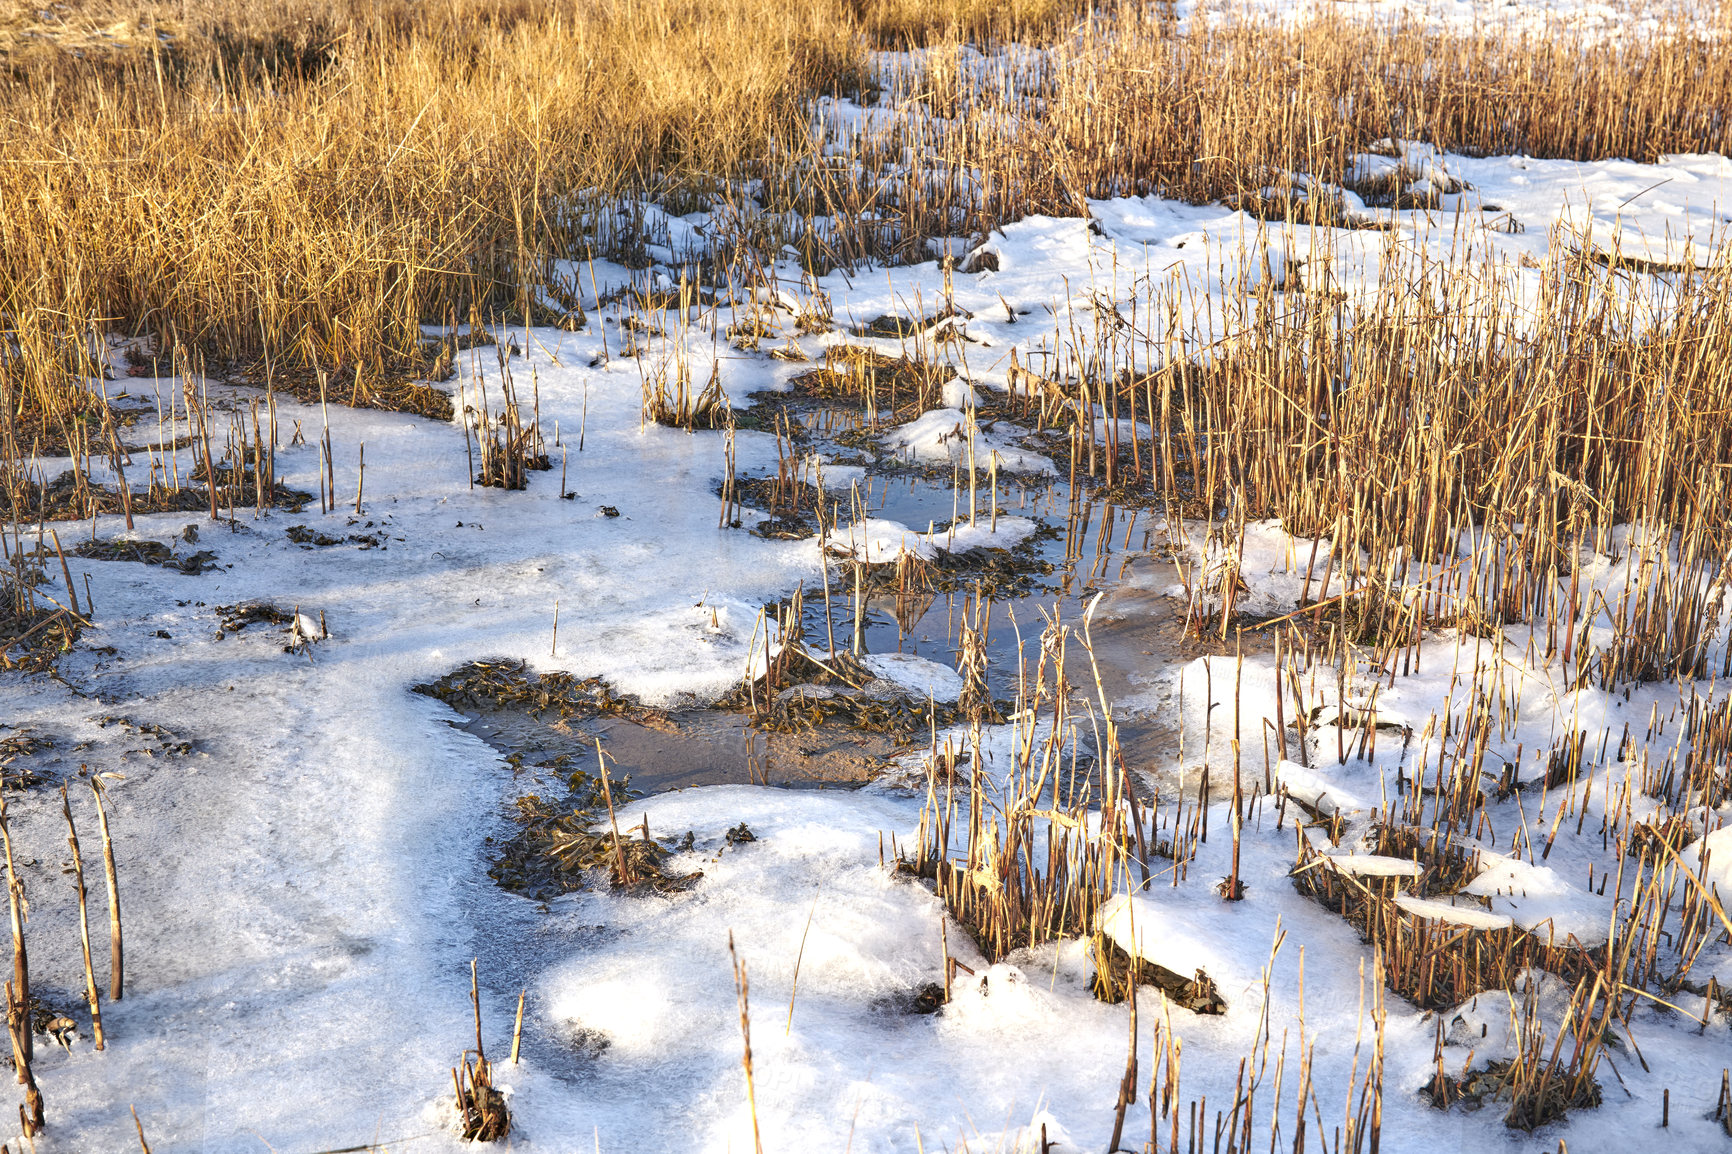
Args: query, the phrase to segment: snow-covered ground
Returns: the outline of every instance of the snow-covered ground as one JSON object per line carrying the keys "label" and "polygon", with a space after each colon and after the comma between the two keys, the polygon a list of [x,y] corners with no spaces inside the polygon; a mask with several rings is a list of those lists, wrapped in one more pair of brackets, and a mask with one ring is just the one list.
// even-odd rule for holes
{"label": "snow-covered ground", "polygon": [[[127,998],[103,1010],[109,1047],[37,1048],[50,1126],[37,1151],[132,1150],[132,1106],[154,1150],[441,1150],[461,1145],[450,1130],[450,1068],[470,1043],[469,959],[478,958],[487,1043],[515,1115],[511,1147],[539,1151],[752,1149],[730,936],[749,973],[756,1124],[765,1150],[1031,1149],[1105,1150],[1124,1064],[1129,1010],[1093,999],[1086,942],[1046,946],[988,969],[952,922],[948,948],[979,971],[936,1016],[902,1012],[912,991],[941,977],[941,903],[880,866],[881,844],[914,836],[923,798],[885,787],[849,792],[720,785],[640,800],[619,814],[620,826],[692,832],[696,888],[664,898],[590,890],[539,905],[489,881],[487,838],[504,836],[514,780],[499,751],[449,725],[453,712],[410,689],[472,660],[502,655],[607,681],[664,706],[715,699],[754,666],[761,605],[820,579],[820,542],[769,540],[717,526],[725,436],[642,424],[641,378],[685,358],[703,381],[720,347],[719,380],[736,405],[813,367],[728,348],[707,330],[726,310],[621,358],[622,331],[593,292],[649,275],[599,263],[581,268],[589,328],[519,332],[510,371],[521,394],[532,379],[554,466],[517,493],[471,486],[461,425],[331,407],[338,512],[140,516],[135,536],[177,546],[190,522],[222,567],[197,577],[129,563],[85,561],[96,619],[55,679],[0,674],[0,721],[56,737],[59,772],[108,772],[127,931]],[[1672,264],[1721,260],[1732,178],[1727,157],[1677,156],[1653,165],[1457,157],[1403,144],[1362,160],[1438,194],[1435,209],[1346,208],[1385,228],[1287,231],[1229,209],[1145,198],[1094,203],[1090,221],[1029,217],[988,238],[997,271],[949,274],[936,263],[819,280],[841,329],[798,336],[793,320],[813,288],[790,263],[771,320],[816,363],[838,342],[903,353],[901,340],[850,336],[845,327],[949,299],[969,340],[940,352],[981,396],[1056,356],[1105,299],[1126,310],[1173,285],[1198,346],[1232,331],[1235,295],[1267,276],[1360,299],[1408,269],[1496,271],[1519,297],[1540,293],[1540,265],[1561,245]],[[1162,1030],[1183,1038],[1182,1096],[1231,1104],[1241,1060],[1268,1043],[1263,1117],[1291,1118],[1300,1052],[1306,1050],[1328,1128],[1370,1063],[1371,958],[1349,925],[1292,892],[1293,835],[1264,803],[1244,835],[1245,902],[1224,905],[1211,887],[1227,872],[1226,803],[1216,802],[1214,835],[1178,887],[1163,881],[1120,908],[1113,935],[1182,971],[1205,967],[1230,1007],[1220,1018],[1148,1010],[1137,1020],[1146,1078]],[[1665,1092],[1676,1149],[1711,1149],[1728,1028],[1642,1004],[1630,1016],[1642,1060],[1618,1050],[1600,1076],[1607,1102],[1531,1136],[1503,1128],[1499,1110],[1435,1112],[1416,1093],[1433,1070],[1434,1016],[1388,997],[1382,1149],[1623,1150],[1659,1124]],[[1520,685],[1514,718],[1496,749],[1538,751],[1577,728],[1595,745],[1678,705],[1679,685],[1644,686],[1631,696],[1563,686],[1514,629],[1506,640],[1432,635],[1419,672],[1354,703],[1418,735],[1437,733],[1462,677],[1507,677]],[[1562,801],[1535,812],[1504,803],[1475,892],[1518,924],[1602,939],[1618,897],[1587,890],[1588,863],[1607,868],[1599,838],[1564,836],[1542,861],[1510,849],[1512,821],[1542,843]],[[1276,716],[1270,659],[1176,661],[1152,652],[1130,707],[1185,727],[1185,745],[1141,768],[1184,775]],[[70,1009],[82,984],[57,797],[16,795],[10,817],[29,897],[33,985]],[[1018,430],[977,428],[963,387],[886,440],[886,456],[1043,477],[1052,462],[1018,446]],[[1362,823],[1441,736],[1364,760],[1277,769],[1288,785]],[[872,561],[1018,543],[1034,525],[1008,513],[994,534],[981,521],[947,534],[877,516],[834,528],[829,543]],[[1309,544],[1256,525],[1238,562],[1256,613],[1293,609]],[[299,654],[262,624],[218,639],[216,607],[258,599],[323,617],[331,635]],[[278,475],[293,488],[318,490],[320,409],[279,399]],[[1642,751],[1636,747],[1575,786],[1578,802],[1599,817]],[[878,655],[872,669],[942,700],[960,687],[946,671]],[[738,472],[775,473],[778,447],[770,432],[737,433]],[[287,526],[383,537],[381,548],[305,548],[284,536]],[[498,396],[500,368],[488,348],[466,355],[459,380]],[[1583,571],[1603,591],[1629,579],[1625,561],[1596,556]],[[519,990],[527,990],[522,1063],[503,1064]],[[1732,953],[1711,946],[1693,976],[1732,984]],[[171,730],[192,752],[160,750],[114,716]],[[1497,1030],[1447,1049],[1449,1063],[1495,1056]],[[1146,1095],[1128,1109],[1125,1145],[1140,1149],[1151,1127]],[[1723,832],[1705,870],[1731,898]],[[180,381],[121,380],[136,397],[179,392]],[[1634,276],[1631,288],[1665,302],[1666,276]],[[1660,761],[1680,740],[1677,728],[1655,735],[1649,756]],[[94,809],[75,794],[89,865]],[[124,535],[117,517],[61,534]],[[361,513],[353,510],[360,444],[367,468]],[[211,383],[219,405],[258,393]],[[724,832],[744,821],[758,840],[732,845]],[[1697,813],[1698,834],[1725,824],[1723,813]]]}

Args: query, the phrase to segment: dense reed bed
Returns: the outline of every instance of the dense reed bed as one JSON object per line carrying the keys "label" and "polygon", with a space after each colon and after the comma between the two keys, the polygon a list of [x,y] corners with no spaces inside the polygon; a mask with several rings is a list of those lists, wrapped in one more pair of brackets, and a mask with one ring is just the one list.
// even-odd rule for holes
{"label": "dense reed bed", "polygon": [[[282,8],[75,6],[47,22],[14,15],[3,82],[10,114],[0,127],[0,304],[12,348],[5,375],[17,440],[27,443],[91,403],[67,382],[103,361],[100,337],[115,331],[150,337],[162,356],[185,341],[214,364],[313,391],[313,370],[325,367],[361,402],[413,408],[401,385],[433,367],[418,326],[493,312],[541,315],[554,259],[642,254],[644,203],[679,211],[731,206],[740,223],[709,256],[710,277],[791,241],[816,263],[921,258],[931,237],[974,236],[1031,212],[1085,213],[1084,197],[1156,190],[1193,201],[1251,197],[1306,173],[1339,183],[1352,154],[1382,137],[1407,137],[1454,149],[1585,158],[1721,148],[1732,72],[1699,29],[1680,24],[1643,39],[1591,41],[1580,35],[1480,36],[1321,19],[1288,29],[1254,21],[1197,22],[1180,35],[1160,6],[822,4],[796,12],[751,1],[532,6],[488,0],[448,0],[432,5],[314,3]],[[824,94],[883,101],[896,115],[844,142],[841,156],[809,101]],[[1016,39],[1049,46],[1045,52],[982,59],[974,49]],[[887,70],[870,65],[867,46],[924,46]]]}

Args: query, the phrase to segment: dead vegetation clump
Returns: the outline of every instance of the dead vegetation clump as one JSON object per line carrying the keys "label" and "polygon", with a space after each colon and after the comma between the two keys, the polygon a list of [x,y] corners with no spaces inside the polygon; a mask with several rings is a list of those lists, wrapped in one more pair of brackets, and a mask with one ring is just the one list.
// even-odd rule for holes
{"label": "dead vegetation clump", "polygon": [[1626,855],[1642,859],[1661,860],[1668,850],[1675,853],[1696,839],[1698,835],[1692,823],[1682,815],[1673,815],[1660,819],[1637,822],[1631,825],[1625,849]]}
{"label": "dead vegetation clump", "polygon": [[665,843],[608,830],[609,800],[630,798],[629,778],[610,782],[606,791],[597,777],[578,770],[566,776],[567,794],[557,805],[534,793],[518,798],[512,818],[519,830],[496,847],[489,875],[502,888],[541,900],[586,888],[597,870],[605,870],[613,888],[640,892],[671,893],[691,888],[703,876],[701,871],[673,875],[663,869],[674,854],[690,847],[690,840],[662,839]]}
{"label": "dead vegetation clump", "polygon": [[1547,1076],[1542,1085],[1536,1085],[1517,1059],[1500,1059],[1487,1062],[1484,1067],[1466,1069],[1460,1075],[1436,1074],[1420,1089],[1440,1110],[1458,1102],[1479,1108],[1498,1102],[1509,1103],[1504,1123],[1510,1128],[1531,1131],[1548,1123],[1562,1120],[1570,1109],[1589,1109],[1598,1107],[1603,1100],[1597,1081],[1567,1076]]}
{"label": "dead vegetation clump", "polygon": [[[1479,873],[1478,857],[1439,831],[1384,823],[1372,830],[1365,849],[1375,859],[1334,858],[1314,850],[1300,829],[1301,859],[1292,872],[1296,889],[1346,919],[1374,949],[1387,987],[1423,1009],[1442,1011],[1507,991],[1524,991],[1520,1007],[1510,1004],[1516,1053],[1475,1069],[1471,1052],[1459,1075],[1445,1070],[1443,1022],[1440,1017],[1434,1074],[1420,1092],[1440,1110],[1460,1101],[1475,1109],[1493,1102],[1507,1102],[1506,1126],[1528,1131],[1562,1118],[1568,1110],[1598,1107],[1602,1095],[1594,1077],[1612,1019],[1619,1014],[1616,995],[1608,987],[1625,960],[1610,947],[1586,948],[1570,938],[1563,943],[1515,925],[1509,917],[1491,914],[1471,898],[1451,898]],[[1574,991],[1562,1020],[1552,1024],[1551,1045],[1539,1008],[1539,990],[1560,985]],[[1414,872],[1405,873],[1384,863],[1412,863]],[[1471,1051],[1476,1037],[1464,1041]]]}
{"label": "dead vegetation clump", "polygon": [[309,653],[313,644],[329,638],[323,611],[319,612],[316,623],[298,608],[286,610],[267,602],[255,601],[214,608],[220,625],[213,638],[219,641],[256,625],[287,626],[287,641],[282,647],[284,653]]}
{"label": "dead vegetation clump", "polygon": [[[765,618],[766,639],[763,672],[750,674],[716,704],[749,716],[754,727],[770,733],[797,734],[835,726],[860,735],[885,735],[901,745],[923,738],[937,726],[947,726],[966,719],[986,723],[1001,720],[1006,714],[986,690],[984,649],[977,643],[970,651],[965,628],[965,692],[956,702],[925,699],[875,675],[853,650],[836,644],[825,654],[806,645],[804,595],[799,591]],[[909,554],[902,555],[902,590],[906,595]]]}
{"label": "dead vegetation clump", "polygon": [[687,366],[681,365],[671,383],[664,375],[645,379],[643,415],[647,422],[690,431],[701,429],[715,430],[728,427],[732,419],[732,408],[728,397],[721,387],[719,370],[714,371],[702,387],[694,387]]}
{"label": "dead vegetation clump", "polygon": [[155,541],[141,540],[108,539],[82,542],[72,550],[77,556],[93,560],[134,562],[166,568],[183,574],[196,576],[219,567],[217,554],[206,549],[183,555],[175,553],[172,547]]}
{"label": "dead vegetation clump", "polygon": [[71,649],[85,623],[72,612],[62,609],[48,609],[36,607],[21,613],[0,610],[0,669],[39,672],[50,668],[59,657]]}
{"label": "dead vegetation clump", "polygon": [[797,375],[789,381],[793,398],[862,407],[895,422],[905,421],[935,406],[942,386],[957,375],[949,364],[935,363],[912,356],[894,356],[861,346],[840,344],[825,349],[825,365]]}
{"label": "dead vegetation clump", "polygon": [[259,361],[229,365],[219,371],[226,383],[249,385],[282,393],[309,405],[327,399],[354,406],[411,414],[442,422],[451,420],[454,411],[451,395],[427,382],[446,382],[456,373],[454,347],[464,347],[451,342],[424,342],[414,354],[386,357],[377,366],[336,364],[325,370]]}
{"label": "dead vegetation clump", "polygon": [[[833,726],[863,734],[883,734],[905,743],[925,736],[933,725],[949,725],[958,717],[953,705],[916,699],[877,678],[859,659],[846,650],[824,657],[806,647],[791,623],[764,672],[744,681],[717,702],[718,706],[748,715],[754,728],[773,733],[796,734]],[[783,620],[798,621],[798,605],[792,607]]]}
{"label": "dead vegetation clump", "polygon": [[352,544],[363,550],[384,547],[384,532],[350,534],[343,536],[335,536],[318,531],[304,525],[295,525],[285,528],[285,534],[290,541],[307,549],[332,547],[347,544]]}
{"label": "dead vegetation clump", "polygon": [[[1570,1110],[1598,1108],[1603,1096],[1595,1074],[1607,1043],[1617,1039],[1608,1029],[1617,1011],[1614,997],[1604,997],[1603,977],[1578,980],[1560,1019],[1553,1023],[1550,1040],[1539,1000],[1549,981],[1531,972],[1510,989],[1508,1011],[1515,1052],[1511,1057],[1491,1060],[1477,1069],[1471,1052],[1459,1075],[1447,1072],[1443,1060],[1444,1024],[1440,1018],[1434,1074],[1419,1092],[1436,1108],[1445,1109],[1458,1102],[1473,1110],[1497,1103],[1508,1103],[1503,1123],[1509,1128],[1528,1132],[1564,1119]],[[1471,1049],[1474,1038],[1464,1039]]]}
{"label": "dead vegetation clump", "polygon": [[216,606],[214,610],[219,620],[218,640],[226,635],[239,633],[251,626],[261,624],[272,626],[293,625],[297,614],[266,602],[250,602],[225,606]]}
{"label": "dead vegetation clump", "polygon": [[617,694],[602,678],[579,678],[561,669],[539,674],[526,663],[512,658],[472,662],[433,682],[414,687],[415,691],[438,699],[458,710],[517,710],[538,718],[549,714],[566,721],[614,715],[650,727],[666,725],[666,712],[642,705],[634,696]]}
{"label": "dead vegetation clump", "polygon": [[[474,1020],[475,1043],[473,1051],[464,1051],[461,1068],[452,1068],[458,1133],[466,1141],[494,1142],[509,1137],[512,1122],[505,1095],[493,1085],[493,1068],[486,1056],[483,1039],[477,962],[471,961],[471,991]],[[520,1034],[514,1031],[512,1061],[516,1061]],[[521,1027],[520,1013],[517,1030]]]}
{"label": "dead vegetation clump", "polygon": [[492,1064],[481,1057],[472,1062],[466,1058],[461,1070],[453,1070],[460,1134],[465,1141],[480,1142],[495,1142],[508,1137],[511,1128],[510,1113],[504,1095],[492,1083]]}
{"label": "dead vegetation clump", "polygon": [[[1064,647],[1071,630],[1051,620],[1042,634],[1038,659],[1019,678],[1014,762],[1002,784],[1003,767],[984,772],[977,732],[964,755],[953,749],[933,750],[926,763],[925,802],[914,843],[899,850],[896,870],[927,882],[988,961],[997,962],[1012,951],[1097,934],[1097,915],[1124,877],[1149,880],[1148,843],[1139,802],[1132,791],[1109,712],[1104,720],[1105,746],[1095,771],[1079,774],[1076,726],[1087,723],[1071,715],[1071,695],[1064,686]],[[1114,971],[1109,957],[1097,988],[1109,995],[1142,970]],[[1037,723],[1051,722],[1044,739],[1036,739]],[[1211,1000],[1201,994],[1192,1000],[1203,1006]]]}
{"label": "dead vegetation clump", "polygon": [[[810,537],[818,532],[826,496],[816,485],[787,476],[785,471],[777,476],[736,478],[732,483],[731,497],[740,506],[758,510],[768,515],[748,530],[754,535],[771,539],[798,540]],[[722,496],[726,481],[718,484],[717,495]]]}
{"label": "dead vegetation clump", "polygon": [[37,753],[56,748],[56,739],[26,726],[12,731],[9,736],[0,738],[0,789],[23,790],[48,782],[48,776],[38,772],[27,763]]}
{"label": "dead vegetation clump", "polygon": [[22,521],[56,521],[89,519],[94,516],[127,516],[169,512],[206,512],[216,506],[227,509],[257,506],[262,494],[266,506],[298,514],[314,497],[278,482],[261,494],[250,473],[219,466],[216,470],[217,484],[215,493],[205,483],[202,468],[189,473],[187,478],[205,487],[155,485],[143,490],[93,483],[84,470],[65,470],[49,483],[38,479],[18,480],[0,490],[6,502],[0,508],[7,518]]}
{"label": "dead vegetation clump", "polygon": [[1528,970],[1543,970],[1575,982],[1603,972],[1609,957],[1603,949],[1589,950],[1570,938],[1564,944],[1514,925],[1508,917],[1484,919],[1477,899],[1456,899],[1465,904],[1458,915],[1450,912],[1456,903],[1404,907],[1402,898],[1449,899],[1478,874],[1477,857],[1456,846],[1449,836],[1426,830],[1387,828],[1378,832],[1374,853],[1416,864],[1418,875],[1365,873],[1316,850],[1302,835],[1300,859],[1291,872],[1296,890],[1347,920],[1384,958],[1388,987],[1423,1009],[1437,1009],[1458,1005],[1484,990],[1514,988],[1519,975]]}
{"label": "dead vegetation clump", "polygon": [[[17,528],[6,542],[9,564],[0,569],[0,669],[38,672],[49,669],[61,654],[69,651],[83,627],[89,624],[78,602],[68,569],[62,568],[67,587],[67,605],[38,589],[49,580],[44,569],[28,561]],[[37,557],[43,556],[38,546]]]}
{"label": "dead vegetation clump", "polygon": [[[521,403],[504,349],[498,349],[497,358],[502,407],[495,412],[490,405],[484,376],[475,374],[473,395],[465,388],[460,393],[465,434],[472,470],[478,450],[480,467],[472,476],[472,483],[514,490],[526,489],[530,472],[547,471],[552,467],[540,430],[538,387],[533,391],[528,407]],[[517,355],[515,343],[511,344],[511,355]]]}

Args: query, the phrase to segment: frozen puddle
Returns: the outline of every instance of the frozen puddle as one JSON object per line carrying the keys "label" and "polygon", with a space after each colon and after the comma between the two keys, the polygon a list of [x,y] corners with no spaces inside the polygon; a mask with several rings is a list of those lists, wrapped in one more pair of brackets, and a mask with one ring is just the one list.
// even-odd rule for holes
{"label": "frozen puddle", "polygon": [[[1171,763],[1174,734],[1150,694],[1173,663],[1224,650],[1219,641],[1195,638],[1186,632],[1182,574],[1176,565],[1155,555],[1142,511],[1089,502],[1072,508],[1062,482],[1027,487],[1008,481],[999,496],[1041,529],[1017,550],[1014,568],[976,575],[965,567],[924,579],[910,592],[885,587],[875,577],[865,588],[851,588],[848,565],[837,562],[828,599],[821,589],[805,598],[801,623],[805,646],[819,657],[853,658],[870,678],[858,695],[883,705],[864,718],[828,716],[817,724],[779,725],[753,711],[742,689],[723,707],[676,709],[580,710],[578,717],[528,701],[445,699],[465,716],[460,727],[507,755],[520,772],[550,767],[597,772],[598,744],[615,780],[628,779],[634,797],[711,784],[857,788],[882,773],[892,758],[931,745],[930,707],[954,704],[963,680],[954,670],[962,626],[972,622],[984,636],[988,691],[1004,712],[1014,708],[1020,676],[1032,671],[1042,630],[1053,619],[1074,627],[1064,666],[1074,693],[1097,707],[1103,692],[1121,726],[1121,741],[1131,769]],[[864,489],[869,515],[905,524],[942,511],[947,521],[956,497],[948,484],[913,474],[874,478]],[[777,686],[780,700],[820,703],[854,691],[852,686],[807,686],[796,683]],[[975,605],[975,583],[986,589],[983,607]]]}
{"label": "frozen puddle", "polygon": [[755,729],[746,715],[719,710],[690,710],[671,713],[648,724],[617,717],[600,717],[573,724],[549,723],[520,712],[488,709],[474,713],[461,728],[530,766],[564,757],[571,764],[595,772],[597,743],[606,754],[610,774],[629,781],[633,794],[653,794],[696,786],[750,784],[796,787],[859,786],[870,780],[873,769],[896,748],[885,735],[856,731],[843,734],[835,726],[797,736]]}

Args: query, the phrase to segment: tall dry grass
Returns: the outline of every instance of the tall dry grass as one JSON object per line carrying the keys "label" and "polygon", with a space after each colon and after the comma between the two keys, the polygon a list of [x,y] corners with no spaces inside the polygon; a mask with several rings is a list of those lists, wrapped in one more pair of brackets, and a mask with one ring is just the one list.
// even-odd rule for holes
{"label": "tall dry grass", "polygon": [[[725,172],[799,128],[798,98],[859,75],[859,57],[850,39],[818,21],[754,11],[748,4],[452,4],[367,8],[327,22],[306,45],[223,24],[147,50],[113,51],[101,60],[40,59],[18,66],[0,94],[10,113],[0,125],[0,308],[26,354],[14,363],[52,375],[81,336],[122,327],[189,342],[213,358],[243,361],[272,356],[302,367],[359,368],[369,377],[413,372],[420,365],[419,323],[513,303],[519,286],[535,283],[540,254],[580,243],[558,214],[559,199],[584,189],[601,196],[652,193],[666,172]],[[24,380],[24,388],[46,398],[54,382]]]}
{"label": "tall dry grass", "polygon": [[[12,411],[53,412],[92,332],[153,333],[160,348],[185,341],[213,362],[362,372],[357,400],[399,407],[419,403],[394,385],[425,369],[418,324],[529,306],[550,258],[635,250],[604,208],[656,199],[686,209],[745,200],[742,181],[763,180],[754,210],[832,222],[802,247],[815,262],[925,258],[928,237],[975,234],[1029,212],[1081,212],[1087,196],[1155,190],[1197,201],[1242,195],[1302,171],[1338,179],[1350,153],[1385,135],[1464,149],[1584,157],[1723,148],[1732,63],[1684,28],[1638,43],[1592,44],[1562,36],[1510,40],[1320,19],[1293,29],[1232,20],[1177,34],[1165,6],[1122,5],[1095,12],[1063,0],[825,1],[795,9],[758,0],[375,1],[302,0],[286,6],[96,0],[42,14],[31,6],[0,20],[0,313],[18,350],[5,373]],[[808,122],[809,100],[822,92],[879,98],[898,111],[887,130],[849,145],[853,168],[824,157]],[[874,76],[866,50],[885,45],[923,45],[899,77]],[[1049,46],[982,65],[968,47],[1015,41]],[[745,233],[748,242],[780,245],[789,236]],[[929,172],[899,164],[912,149]]]}

